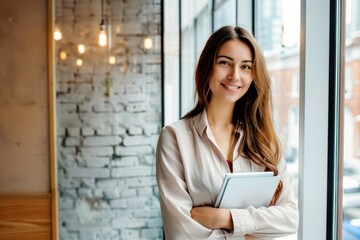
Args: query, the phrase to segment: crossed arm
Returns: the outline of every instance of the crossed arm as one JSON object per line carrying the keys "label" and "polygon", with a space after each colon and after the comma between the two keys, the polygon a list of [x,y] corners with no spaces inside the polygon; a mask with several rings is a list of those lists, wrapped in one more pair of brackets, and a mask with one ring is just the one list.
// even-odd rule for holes
{"label": "crossed arm", "polygon": [[194,207],[190,212],[192,219],[193,219],[205,227],[211,229],[222,229],[233,230],[233,223],[230,211],[229,209],[220,208],[216,208],[205,206],[203,207]]}

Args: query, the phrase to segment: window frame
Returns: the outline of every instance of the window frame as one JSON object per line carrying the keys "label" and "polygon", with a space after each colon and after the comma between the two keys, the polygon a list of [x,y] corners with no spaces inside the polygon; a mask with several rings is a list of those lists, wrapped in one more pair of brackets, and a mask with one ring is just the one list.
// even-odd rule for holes
{"label": "window frame", "polygon": [[345,66],[345,47],[346,1],[336,0],[330,0],[330,16],[329,49],[334,50],[329,52],[329,114],[328,119],[329,123],[328,152],[328,182],[327,205],[327,233],[327,239],[342,239],[342,218],[343,206],[342,202],[343,190],[342,182],[343,178],[343,170],[344,160],[343,156],[344,114],[344,108]]}

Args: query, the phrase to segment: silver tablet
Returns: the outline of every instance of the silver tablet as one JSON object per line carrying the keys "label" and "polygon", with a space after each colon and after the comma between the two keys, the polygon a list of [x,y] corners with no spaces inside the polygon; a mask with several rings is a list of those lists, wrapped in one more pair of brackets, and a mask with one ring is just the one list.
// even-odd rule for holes
{"label": "silver tablet", "polygon": [[252,206],[256,208],[261,207],[267,207],[269,204],[275,192],[277,186],[279,182],[280,178],[279,176],[273,176],[273,172],[248,172],[244,173],[228,173],[226,174],[218,197],[215,203],[215,207],[224,208],[246,208]]}

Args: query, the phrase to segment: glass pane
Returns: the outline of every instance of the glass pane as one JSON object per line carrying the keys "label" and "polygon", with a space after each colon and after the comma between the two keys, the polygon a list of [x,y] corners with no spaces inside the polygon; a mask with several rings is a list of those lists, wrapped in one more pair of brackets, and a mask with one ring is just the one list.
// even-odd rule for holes
{"label": "glass pane", "polygon": [[346,42],[344,96],[344,127],[343,131],[344,135],[344,163],[343,192],[343,222],[342,226],[343,230],[343,240],[360,239],[360,79],[360,30],[360,0],[346,0]]}
{"label": "glass pane", "polygon": [[193,25],[186,28],[182,30],[182,36],[181,45],[182,43],[181,52],[181,80],[180,78],[181,84],[181,115],[183,115],[192,108],[193,105],[194,83],[193,79],[195,67],[195,49],[194,44],[195,40],[194,27]]}
{"label": "glass pane", "polygon": [[[300,23],[300,0],[279,1],[275,0],[265,0],[263,1],[257,1],[256,10],[255,34],[264,53],[266,60],[268,69],[272,78],[272,85],[273,101],[275,113],[275,119],[278,132],[283,148],[283,155],[287,163],[288,169],[292,176],[296,195],[298,194],[298,160],[299,138],[299,67]],[[297,239],[296,234],[282,239]]]}
{"label": "glass pane", "polygon": [[208,8],[204,8],[204,9],[197,18],[196,21],[196,30],[195,28],[196,34],[196,42],[195,40],[196,48],[196,58],[197,60],[200,56],[201,52],[203,49],[208,38],[210,37],[211,33],[211,17],[210,12]]}
{"label": "glass pane", "polygon": [[215,30],[223,26],[228,25],[235,25],[236,23],[236,1],[234,0],[227,0],[226,2],[222,4],[219,8],[216,8],[214,15],[214,28]]}
{"label": "glass pane", "polygon": [[197,60],[207,40],[211,33],[211,0],[193,1],[185,0],[181,2],[181,16],[182,14],[181,23],[181,94],[181,117],[193,107],[194,101],[194,74]]}

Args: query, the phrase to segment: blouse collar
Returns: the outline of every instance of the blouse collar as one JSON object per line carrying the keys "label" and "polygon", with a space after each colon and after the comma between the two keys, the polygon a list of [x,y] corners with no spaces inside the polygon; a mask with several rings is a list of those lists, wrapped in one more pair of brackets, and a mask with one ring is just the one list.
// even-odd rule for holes
{"label": "blouse collar", "polygon": [[[207,114],[205,108],[201,113],[197,115],[193,118],[193,122],[197,131],[200,136],[202,136],[209,125],[207,117]],[[236,128],[235,132],[241,133],[241,129],[240,128]]]}

